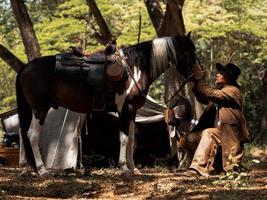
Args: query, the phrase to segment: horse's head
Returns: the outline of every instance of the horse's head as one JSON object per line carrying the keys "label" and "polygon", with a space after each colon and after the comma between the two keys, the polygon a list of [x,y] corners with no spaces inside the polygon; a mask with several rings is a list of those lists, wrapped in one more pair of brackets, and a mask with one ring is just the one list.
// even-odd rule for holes
{"label": "horse's head", "polygon": [[180,36],[174,37],[175,39],[175,44],[177,61],[176,68],[185,78],[191,78],[189,77],[193,75],[192,67],[196,64],[197,60],[195,52],[195,46],[190,37],[191,33],[190,31],[188,34],[184,36]]}

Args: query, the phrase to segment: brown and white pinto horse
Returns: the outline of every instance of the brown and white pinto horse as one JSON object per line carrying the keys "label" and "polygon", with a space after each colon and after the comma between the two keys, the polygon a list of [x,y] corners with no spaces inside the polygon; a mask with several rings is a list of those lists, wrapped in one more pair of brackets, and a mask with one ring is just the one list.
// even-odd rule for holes
{"label": "brown and white pinto horse", "polygon": [[[122,56],[126,58],[123,62],[128,75],[125,81],[121,82],[122,90],[118,90],[114,89],[112,92],[114,97],[113,102],[109,102],[119,115],[120,121],[120,140],[121,144],[120,151],[119,163],[126,174],[130,175],[139,172],[135,167],[133,159],[134,136],[136,110],[143,105],[150,86],[154,80],[160,76],[170,66],[175,67],[186,79],[192,72],[192,66],[196,64],[195,47],[189,35],[184,36],[180,36],[159,38],[118,50]],[[55,74],[56,56],[45,56],[33,60],[24,66],[17,76],[16,83],[18,109],[21,131],[21,135],[28,165],[37,169],[40,175],[47,173],[43,163],[38,145],[40,134],[48,111],[51,107],[56,108],[60,106],[82,113],[88,113],[92,111],[92,104],[94,92],[90,86],[82,81],[73,81],[62,79]],[[113,88],[113,83],[106,81],[105,85],[109,88]],[[115,111],[107,108],[107,111]],[[104,94],[108,91],[103,90]]]}

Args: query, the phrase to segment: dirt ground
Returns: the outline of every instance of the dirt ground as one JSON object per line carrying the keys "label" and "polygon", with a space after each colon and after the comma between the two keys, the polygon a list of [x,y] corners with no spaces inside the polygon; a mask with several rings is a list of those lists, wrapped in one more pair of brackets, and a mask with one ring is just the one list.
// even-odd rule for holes
{"label": "dirt ground", "polygon": [[158,166],[151,168],[141,168],[142,175],[134,176],[127,178],[120,175],[120,170],[116,168],[93,169],[90,176],[85,176],[81,173],[63,172],[56,171],[48,178],[43,178],[33,175],[26,177],[19,176],[21,170],[12,168],[0,168],[0,200],[11,199],[105,199],[149,199],[153,200],[168,199],[230,199],[240,199],[244,200],[251,199],[267,199],[267,149],[251,148],[244,161],[245,165],[247,169],[242,172],[232,172],[225,175],[219,175],[208,178],[187,177],[174,168],[166,168]]}

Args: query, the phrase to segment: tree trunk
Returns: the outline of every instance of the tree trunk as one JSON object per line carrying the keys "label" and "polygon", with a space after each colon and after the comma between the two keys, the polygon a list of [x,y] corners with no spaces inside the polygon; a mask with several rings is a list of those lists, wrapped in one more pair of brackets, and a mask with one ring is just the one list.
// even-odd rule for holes
{"label": "tree trunk", "polygon": [[149,15],[153,25],[155,29],[158,36],[164,36],[164,33],[162,33],[162,28],[164,21],[164,16],[163,11],[158,0],[145,0],[145,4]]}
{"label": "tree trunk", "polygon": [[41,56],[40,51],[40,49],[37,38],[34,31],[32,23],[23,0],[11,0],[11,4],[17,23],[20,30],[21,36],[25,47],[28,60],[29,61],[33,60],[34,58],[39,57]]}
{"label": "tree trunk", "polygon": [[262,79],[263,83],[263,91],[264,95],[263,104],[263,114],[261,123],[262,135],[262,142],[263,144],[267,144],[267,71],[265,71],[264,78]]}
{"label": "tree trunk", "polygon": [[24,64],[24,63],[8,50],[7,48],[0,44],[0,58],[4,60],[16,73],[18,73]]}
{"label": "tree trunk", "polygon": [[184,0],[170,0],[168,1],[167,2],[167,6],[165,16],[165,22],[163,28],[165,31],[165,35],[169,35],[167,36],[174,35],[184,35],[186,31],[182,14],[182,10],[184,2]]}
{"label": "tree trunk", "polygon": [[98,8],[97,5],[94,0],[87,0],[87,3],[90,9],[90,11],[94,17],[100,29],[100,35],[99,33],[95,33],[95,37],[97,40],[99,42],[104,45],[105,45],[112,40],[113,37],[111,32],[108,27],[108,26],[105,21]]}
{"label": "tree trunk", "polygon": [[158,36],[160,37],[164,36],[179,35],[184,35],[185,33],[185,28],[183,19],[182,14],[182,9],[184,2],[184,0],[171,0],[167,1],[166,10],[165,15],[160,5],[160,1],[158,0],[145,0],[145,3],[150,17],[155,29]]}

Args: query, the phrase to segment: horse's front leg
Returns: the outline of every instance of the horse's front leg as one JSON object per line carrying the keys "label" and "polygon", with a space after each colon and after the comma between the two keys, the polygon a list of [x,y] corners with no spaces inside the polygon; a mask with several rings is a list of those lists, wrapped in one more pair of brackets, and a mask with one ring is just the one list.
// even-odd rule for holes
{"label": "horse's front leg", "polygon": [[127,136],[123,131],[120,131],[120,149],[119,164],[124,171],[123,174],[128,177],[129,176],[133,174],[140,174],[140,172],[135,166],[133,157],[134,155],[135,136],[135,124],[133,120],[131,120],[129,124],[129,131]]}
{"label": "horse's front leg", "polygon": [[131,106],[127,105],[125,105],[121,113],[120,118],[120,149],[119,164],[122,168],[124,170],[123,174],[127,176],[129,176],[133,174],[140,174],[139,170],[136,168],[134,162],[133,157],[134,153],[135,135],[135,121],[134,123],[135,115],[135,111],[132,111]]}

